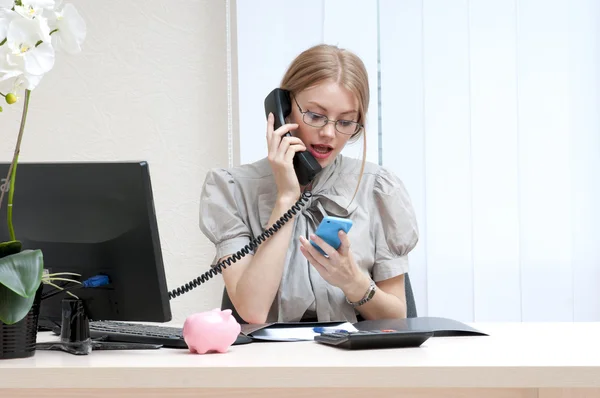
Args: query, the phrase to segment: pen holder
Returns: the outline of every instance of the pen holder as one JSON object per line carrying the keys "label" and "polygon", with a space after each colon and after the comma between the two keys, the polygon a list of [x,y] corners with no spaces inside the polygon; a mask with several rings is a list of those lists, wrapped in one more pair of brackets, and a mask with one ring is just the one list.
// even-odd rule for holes
{"label": "pen holder", "polygon": [[70,298],[66,298],[61,301],[62,321],[60,338],[60,342],[44,343],[38,343],[36,349],[45,350],[61,350],[76,355],[88,355],[92,350],[92,341],[90,337],[89,326],[89,321],[86,314],[83,301],[79,299]]}
{"label": "pen holder", "polygon": [[89,354],[92,350],[92,343],[89,330],[89,321],[86,314],[83,301],[79,299],[66,298],[62,300],[62,315],[61,338],[61,342],[69,347],[69,351],[75,354]]}

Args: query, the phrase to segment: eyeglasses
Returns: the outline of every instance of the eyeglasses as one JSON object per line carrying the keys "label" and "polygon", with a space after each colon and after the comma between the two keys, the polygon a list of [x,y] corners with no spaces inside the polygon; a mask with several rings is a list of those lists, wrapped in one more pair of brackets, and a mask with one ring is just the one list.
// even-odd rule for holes
{"label": "eyeglasses", "polygon": [[303,116],[303,122],[310,126],[319,128],[327,125],[328,123],[333,122],[335,127],[335,130],[340,133],[346,135],[353,135],[357,133],[361,130],[363,126],[359,123],[353,121],[345,120],[332,120],[328,119],[325,115],[320,114],[309,111],[303,111],[299,104],[294,95],[294,100],[300,112]]}

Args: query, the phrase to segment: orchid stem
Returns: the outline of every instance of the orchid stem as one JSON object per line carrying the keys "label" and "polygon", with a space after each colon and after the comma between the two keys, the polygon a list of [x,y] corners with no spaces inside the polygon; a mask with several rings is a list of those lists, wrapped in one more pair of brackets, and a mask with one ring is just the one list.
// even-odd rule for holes
{"label": "orchid stem", "polygon": [[[10,181],[7,209],[7,223],[11,241],[16,240],[12,221],[13,207],[13,201],[15,188],[16,172],[19,154],[27,116],[30,94],[30,90],[25,90],[25,95],[23,111],[19,132],[12,161],[9,167],[7,177],[7,181]],[[0,209],[1,209],[3,197],[7,189],[0,189]],[[6,187],[8,183],[4,185]]]}
{"label": "orchid stem", "polygon": [[5,97],[7,96],[1,92],[0,91],[0,96]]}
{"label": "orchid stem", "polygon": [[7,38],[5,38],[1,43],[0,41],[0,46],[4,45],[7,41]]}

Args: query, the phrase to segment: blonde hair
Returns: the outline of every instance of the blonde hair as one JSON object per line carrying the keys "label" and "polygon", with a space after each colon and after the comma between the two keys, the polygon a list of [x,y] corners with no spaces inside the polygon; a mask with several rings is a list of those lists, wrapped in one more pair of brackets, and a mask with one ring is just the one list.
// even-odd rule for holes
{"label": "blonde hair", "polygon": [[[299,54],[290,65],[280,84],[281,88],[295,94],[328,80],[334,81],[353,93],[358,100],[358,123],[365,125],[370,96],[367,71],[363,62],[358,56],[350,51],[331,45],[322,44],[311,47]],[[364,127],[356,133],[348,140],[354,142],[363,135],[363,158],[357,186],[352,199],[353,200],[358,190],[365,166],[366,158],[366,142],[365,129]]]}

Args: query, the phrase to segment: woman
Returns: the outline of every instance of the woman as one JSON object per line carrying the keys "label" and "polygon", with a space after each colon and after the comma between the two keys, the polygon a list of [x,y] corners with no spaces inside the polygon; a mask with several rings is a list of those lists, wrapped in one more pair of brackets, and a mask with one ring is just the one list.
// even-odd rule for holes
{"label": "woman", "polygon": [[[339,154],[346,144],[363,136],[369,97],[367,72],[361,60],[351,52],[328,45],[318,45],[303,52],[292,62],[281,83],[281,88],[290,91],[292,110],[288,123],[275,130],[273,114],[268,115],[266,138],[268,146],[268,156],[257,162],[230,169],[215,169],[208,172],[201,197],[200,225],[203,232],[216,246],[216,260],[223,261],[238,251],[276,222],[298,201],[303,191],[310,191],[312,196],[279,230],[247,255],[229,266],[222,272],[227,292],[239,315],[249,323],[308,321],[354,321],[358,319],[401,318],[406,316],[404,276],[408,269],[407,255],[417,243],[418,231],[410,200],[401,181],[386,169],[368,162],[356,160]],[[340,233],[341,246],[336,251],[313,234],[325,215],[350,218],[354,224],[348,234]],[[308,150],[323,168],[308,186],[300,186],[293,165],[294,153]],[[329,254],[323,257],[309,242],[310,238]],[[289,131],[294,136],[282,137]]]}

